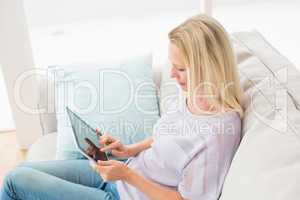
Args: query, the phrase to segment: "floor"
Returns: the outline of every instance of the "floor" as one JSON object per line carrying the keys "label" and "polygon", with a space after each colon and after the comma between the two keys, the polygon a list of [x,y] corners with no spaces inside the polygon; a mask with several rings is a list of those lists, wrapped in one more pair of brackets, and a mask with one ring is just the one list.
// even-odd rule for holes
{"label": "floor", "polygon": [[0,186],[2,185],[3,179],[6,173],[14,167],[25,159],[26,155],[26,151],[24,151],[18,150],[17,143],[16,135],[15,132],[6,132],[4,133],[0,133],[0,182]]}

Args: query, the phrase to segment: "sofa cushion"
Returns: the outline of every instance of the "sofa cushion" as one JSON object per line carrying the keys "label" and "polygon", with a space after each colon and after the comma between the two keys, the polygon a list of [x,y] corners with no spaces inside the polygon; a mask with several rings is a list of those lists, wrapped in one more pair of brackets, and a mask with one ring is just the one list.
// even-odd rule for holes
{"label": "sofa cushion", "polygon": [[[71,127],[66,111],[66,106],[68,106],[94,128],[98,128],[103,133],[107,131],[115,137],[119,139],[125,144],[131,144],[142,140],[152,134],[152,128],[159,116],[159,112],[156,91],[152,78],[151,59],[151,55],[130,59],[109,65],[92,65],[87,64],[63,66],[56,66],[53,70],[56,74],[56,111],[58,135],[57,148],[57,159],[70,159],[81,158],[82,156],[77,150],[75,145]],[[94,143],[98,143],[97,138],[94,138]]]}
{"label": "sofa cushion", "polygon": [[255,200],[294,199],[298,199],[300,194],[296,180],[300,179],[300,154],[299,150],[300,146],[300,142],[297,129],[289,119],[290,117],[300,122],[300,117],[299,113],[295,108],[293,101],[287,94],[285,88],[282,88],[278,82],[272,84],[272,88],[270,88],[269,82],[262,82],[253,88],[249,89],[247,93],[251,99],[251,102],[247,108],[245,117],[243,121],[243,130],[244,136],[233,161],[225,182],[222,195],[221,200],[236,200],[240,199],[247,200]]}
{"label": "sofa cushion", "polygon": [[[221,200],[267,200],[286,199],[293,200],[299,199],[300,194],[297,183],[300,178],[300,142],[298,133],[300,121],[300,115],[297,106],[298,102],[294,95],[298,94],[294,91],[300,91],[295,87],[299,85],[299,81],[289,78],[299,76],[299,72],[293,67],[291,63],[271,47],[260,34],[256,33],[249,35],[243,33],[233,35],[244,50],[249,53],[245,58],[243,62],[248,62],[249,66],[245,68],[239,64],[239,70],[243,74],[245,83],[248,80],[250,84],[245,89],[247,96],[245,115],[243,122],[243,138],[234,158],[223,187]],[[260,67],[257,66],[256,60],[260,60]],[[255,59],[251,58],[250,54],[255,55]]]}
{"label": "sofa cushion", "polygon": [[54,133],[47,134],[38,139],[30,148],[28,152],[27,153],[26,160],[29,161],[41,161],[54,160],[56,156],[57,133],[56,132],[52,132]]}

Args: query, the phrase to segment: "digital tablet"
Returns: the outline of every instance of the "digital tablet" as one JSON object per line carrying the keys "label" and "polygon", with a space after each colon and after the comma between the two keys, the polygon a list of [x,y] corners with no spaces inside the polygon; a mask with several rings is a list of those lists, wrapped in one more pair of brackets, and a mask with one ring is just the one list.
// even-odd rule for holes
{"label": "digital tablet", "polygon": [[101,134],[99,131],[93,128],[80,117],[75,113],[68,107],[66,107],[67,113],[71,124],[76,145],[78,149],[84,156],[90,160],[95,163],[99,160],[104,160],[104,161],[108,160],[108,157],[106,152],[101,152],[100,150],[100,146],[97,142],[97,144],[93,143],[93,141],[98,141]]}

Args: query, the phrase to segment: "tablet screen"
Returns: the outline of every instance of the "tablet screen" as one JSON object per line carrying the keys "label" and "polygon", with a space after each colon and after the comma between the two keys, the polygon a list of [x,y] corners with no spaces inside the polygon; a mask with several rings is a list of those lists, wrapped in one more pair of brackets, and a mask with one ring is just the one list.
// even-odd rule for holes
{"label": "tablet screen", "polygon": [[96,131],[82,119],[68,108],[67,109],[67,110],[70,120],[74,134],[76,142],[79,148],[84,151],[89,147],[89,145],[86,141],[86,137],[87,138],[91,141],[93,141],[95,145],[99,148],[98,140],[99,141]]}
{"label": "tablet screen", "polygon": [[91,158],[96,161],[99,160],[108,160],[108,156],[107,156],[106,152],[103,152],[99,151],[99,146],[100,148],[99,141],[97,131],[88,124],[81,118],[67,107],[67,111],[72,127],[73,132],[77,146],[84,155],[85,156],[90,159]]}

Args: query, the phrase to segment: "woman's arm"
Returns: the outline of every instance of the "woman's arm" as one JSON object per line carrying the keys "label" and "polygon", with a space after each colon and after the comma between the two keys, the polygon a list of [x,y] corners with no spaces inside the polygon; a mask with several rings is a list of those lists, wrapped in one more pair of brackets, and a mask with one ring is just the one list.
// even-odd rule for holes
{"label": "woman's arm", "polygon": [[129,168],[127,168],[128,172],[126,178],[123,180],[135,187],[142,192],[152,200],[171,200],[169,199],[176,200],[183,200],[183,198],[178,191],[172,190],[157,184],[148,180]]}
{"label": "woman's arm", "polygon": [[101,176],[104,181],[111,181],[122,180],[135,187],[146,195],[151,200],[184,200],[179,192],[162,186],[147,179],[140,175],[135,171],[120,161],[114,160],[103,161],[99,160],[97,164],[91,163],[91,165]]}
{"label": "woman's arm", "polygon": [[132,144],[128,145],[127,145],[129,152],[130,150],[130,155],[134,155],[133,156],[141,152],[142,151],[147,149],[151,147],[151,145],[153,142],[153,138],[151,137],[148,138],[143,140],[137,143]]}

